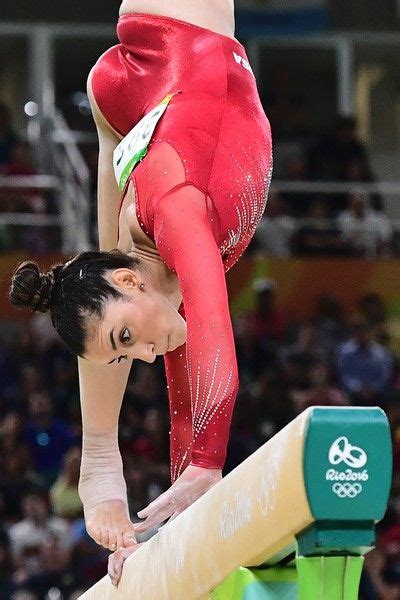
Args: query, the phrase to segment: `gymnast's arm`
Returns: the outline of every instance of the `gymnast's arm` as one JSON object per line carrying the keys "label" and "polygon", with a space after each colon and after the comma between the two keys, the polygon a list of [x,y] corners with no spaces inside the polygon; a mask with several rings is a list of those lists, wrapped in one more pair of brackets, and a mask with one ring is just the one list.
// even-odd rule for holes
{"label": "gymnast's arm", "polygon": [[[86,524],[89,534],[100,544],[111,549],[124,545],[132,545],[133,526],[130,522],[122,462],[118,446],[118,422],[122,402],[132,361],[109,365],[100,365],[78,358],[83,434],[83,445],[79,491],[84,507]],[[120,196],[112,168],[112,153],[119,140],[113,131],[108,127],[97,106],[92,94],[89,75],[88,89],[99,138],[98,201],[100,250],[114,249],[117,245],[117,227]]]}
{"label": "gymnast's arm", "polygon": [[238,374],[234,340],[230,316],[224,269],[219,250],[211,229],[209,216],[204,195],[193,186],[185,186],[162,198],[154,212],[154,235],[161,256],[170,269],[174,270],[179,278],[187,322],[187,365],[192,407],[192,464],[207,469],[222,469],[225,461],[232,414],[238,388]]}
{"label": "gymnast's arm", "polygon": [[[191,404],[192,428],[191,462],[168,490],[137,514],[146,521],[134,527],[136,532],[141,533],[159,524],[167,518],[173,519],[220,480],[225,459],[232,415],[238,388],[238,375],[234,341],[229,309],[223,262],[210,225],[210,216],[203,193],[190,184],[176,188],[161,198],[152,210],[154,217],[154,238],[161,257],[170,269],[177,274],[181,288],[187,324],[186,361]],[[171,413],[180,411],[182,402],[180,397],[170,396]]]}

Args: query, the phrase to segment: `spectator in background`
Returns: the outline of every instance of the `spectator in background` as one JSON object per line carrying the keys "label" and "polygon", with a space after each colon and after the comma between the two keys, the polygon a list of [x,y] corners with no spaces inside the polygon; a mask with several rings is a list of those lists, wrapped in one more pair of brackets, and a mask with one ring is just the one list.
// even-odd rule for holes
{"label": "spectator in background", "polygon": [[325,137],[311,150],[309,163],[311,178],[317,180],[323,180],[342,181],[346,179],[348,164],[356,160],[365,165],[365,169],[367,169],[368,159],[366,148],[357,135],[357,123],[354,117],[346,117],[340,116],[337,120],[333,134]]}
{"label": "spectator in background", "polygon": [[26,589],[18,589],[12,593],[9,600],[39,600],[37,595],[30,591]]}
{"label": "spectator in background", "polygon": [[[281,429],[294,418],[295,414],[291,399],[289,386],[281,367],[277,362],[267,361],[262,372],[251,387],[249,396],[243,406],[243,412],[245,412],[248,432],[250,437],[256,444],[251,450],[252,452]],[[284,412],[282,409],[283,405],[285,408]]]}
{"label": "spectator in background", "polygon": [[27,348],[22,345],[26,342],[31,343],[29,336],[20,336],[21,346],[17,348],[16,353],[13,348],[11,356],[17,367],[18,378],[15,394],[10,397],[9,401],[15,410],[21,414],[26,414],[26,401],[30,394],[41,389],[42,385],[43,372],[34,364],[25,361],[34,360],[36,349],[34,345],[30,346],[30,354],[26,355]]}
{"label": "spectator in background", "polygon": [[371,326],[374,339],[383,345],[388,346],[391,338],[390,326],[387,319],[387,313],[385,304],[383,298],[377,293],[372,292],[363,295],[358,302],[359,313]]}
{"label": "spectator in background", "polygon": [[[22,421],[20,415],[14,412],[9,412],[4,417],[1,423],[0,430],[0,489],[7,513],[8,518],[11,522],[17,520],[20,516],[18,512],[18,507],[21,501],[22,495],[34,484],[38,483],[38,478],[33,471],[27,447],[22,438]],[[5,521],[3,518],[3,525]]]}
{"label": "spectator in background", "polygon": [[[168,464],[169,456],[169,452],[166,433],[168,430],[168,424],[163,411],[158,408],[149,408],[145,415],[143,425],[143,431],[132,444],[131,449],[132,454],[139,461],[149,462],[155,465],[160,464],[164,465]],[[123,451],[127,451],[126,445]],[[188,426],[192,425],[189,422]]]}
{"label": "spectator in background", "polygon": [[268,278],[262,278],[254,280],[252,288],[255,294],[255,307],[253,311],[247,315],[247,324],[250,334],[256,342],[265,346],[272,342],[276,343],[281,341],[288,325],[288,318],[285,312],[277,306],[277,284],[275,280]]}
{"label": "spectator in background", "polygon": [[[31,149],[28,142],[21,140],[17,140],[12,146],[8,163],[5,167],[3,173],[6,176],[32,176],[37,175],[37,171],[33,164]],[[42,195],[33,187],[31,188],[13,188],[7,189],[7,196],[13,210],[27,212],[43,213],[46,209],[46,202]]]}
{"label": "spectator in background", "polygon": [[75,590],[78,586],[84,589],[81,593],[102,578],[107,571],[107,560],[109,555],[109,551],[97,545],[89,536],[86,531],[84,519],[73,523],[71,527],[72,533],[73,546],[71,556],[71,570],[74,576],[75,584]]}
{"label": "spectator in background", "polygon": [[295,230],[295,220],[287,214],[285,202],[281,195],[275,191],[270,191],[269,198],[265,213],[256,230],[255,237],[258,249],[267,255],[278,258],[288,258],[291,253],[291,239]]}
{"label": "spectator in background", "polygon": [[151,476],[148,470],[144,469],[142,465],[135,464],[135,460],[131,457],[131,461],[127,456],[128,460],[125,465],[124,472],[128,492],[129,510],[130,514],[134,516],[140,510],[149,503],[149,487],[151,480]]}
{"label": "spectator in background", "polygon": [[59,598],[65,598],[74,585],[74,575],[70,569],[70,547],[66,547],[61,541],[59,536],[49,532],[44,539],[40,547],[40,556],[42,567],[39,572],[22,580],[22,585],[37,594],[39,598],[45,597],[46,600],[51,600],[50,589],[58,590],[60,594]]}
{"label": "spectator in background", "polygon": [[0,396],[4,403],[4,408],[11,408],[13,403],[12,400],[16,397],[17,391],[18,367],[12,357],[10,350],[7,346],[5,339],[0,338]]}
{"label": "spectator in background", "polygon": [[318,298],[316,307],[312,318],[312,322],[317,331],[318,339],[321,344],[326,350],[326,356],[330,363],[334,363],[336,350],[339,344],[346,340],[347,334],[347,330],[343,316],[343,308],[337,298],[329,293]]}
{"label": "spectator in background", "polygon": [[4,529],[0,529],[0,600],[7,600],[10,598],[12,589],[12,557],[10,547],[10,542],[9,537]]}
{"label": "spectator in background", "polygon": [[[34,167],[29,143],[22,140],[18,140],[13,144],[11,149],[8,163],[4,170],[4,175],[14,175],[29,176],[36,175],[37,171]],[[35,194],[35,189],[29,189],[26,193],[29,195]]]}
{"label": "spectator in background", "polygon": [[351,401],[356,405],[366,405],[383,404],[383,395],[389,385],[392,372],[392,358],[389,352],[381,345],[372,340],[372,326],[364,320],[360,319],[353,324],[353,336],[339,347],[337,364],[340,383],[346,392],[351,395]]}
{"label": "spectator in background", "polygon": [[343,241],[348,244],[349,250],[354,257],[371,258],[386,256],[390,254],[390,247],[393,233],[390,221],[386,215],[382,213],[369,208],[367,197],[363,193],[353,192],[349,197],[348,204],[348,208],[339,214],[337,221],[338,225]]}
{"label": "spectator in background", "polygon": [[[160,385],[160,381],[155,372],[148,364],[140,361],[135,361],[138,363],[134,365],[134,375],[128,383],[127,387],[126,396],[130,399],[141,415],[145,414],[149,408],[158,407],[165,405],[166,395],[162,393],[162,389]],[[166,383],[165,385],[165,393],[166,391]]]}
{"label": "spectator in background", "polygon": [[302,389],[293,390],[291,395],[293,403],[296,408],[296,413],[299,414],[308,407],[317,405],[332,406],[344,406],[349,404],[347,397],[338,387],[333,384],[332,377],[327,363],[323,361],[316,361],[311,366],[308,373],[309,385],[307,389],[301,390]]}
{"label": "spectator in background", "polygon": [[17,137],[14,132],[12,127],[10,111],[5,104],[0,102],[0,173],[2,173],[10,161],[12,150],[17,140]]}
{"label": "spectator in background", "polygon": [[294,238],[294,243],[295,253],[300,256],[311,256],[320,257],[341,255],[346,249],[344,244],[340,238],[337,226],[331,220],[326,200],[320,198],[314,201],[311,205],[308,213],[302,224],[298,230]]}
{"label": "spectator in background", "polygon": [[[287,173],[285,173],[283,178],[296,182],[306,182],[310,180],[309,171],[308,158],[304,152],[298,152],[296,155],[291,157],[287,166]],[[304,217],[309,209],[312,202],[312,197],[309,192],[289,192],[287,191],[282,194],[289,208],[290,214],[295,217]]]}
{"label": "spectator in background", "polygon": [[[47,214],[47,203],[45,197],[38,190],[33,187],[27,188],[21,188],[11,187],[3,191],[4,200],[2,203],[1,210],[6,210],[10,212],[31,213],[38,215],[43,215]],[[10,231],[19,249],[24,249],[29,252],[38,254],[42,254],[49,250],[48,238],[49,234],[49,229],[28,225],[26,226],[10,226]],[[29,143],[22,141],[17,141],[13,146],[11,150],[9,163],[4,167],[4,175],[13,177],[24,176],[33,176],[38,174],[33,164]]]}
{"label": "spectator in background", "polygon": [[15,524],[9,529],[9,533],[14,563],[16,570],[14,581],[20,584],[45,570],[44,557],[42,553],[43,545],[47,543],[49,535],[53,536],[63,550],[68,553],[71,548],[72,540],[70,526],[65,520],[50,514],[46,502],[40,494],[33,492],[28,492],[22,500],[22,507],[23,520]]}
{"label": "spectator in background", "polygon": [[306,374],[315,361],[320,360],[325,360],[327,356],[327,350],[318,338],[318,333],[312,322],[303,322],[298,329],[294,343],[281,348],[281,359],[284,363],[290,360],[295,364],[301,366],[303,371],[303,376]]}
{"label": "spectator in background", "polygon": [[[380,544],[377,548],[365,555],[365,563],[360,589],[361,597],[366,600],[399,600],[399,591],[400,579],[398,573],[393,573],[393,567],[391,557],[392,549]],[[398,555],[398,549],[395,549],[395,556]]]}
{"label": "spectator in background", "polygon": [[53,483],[61,467],[64,455],[74,442],[74,437],[70,428],[67,423],[60,419],[55,419],[53,415],[51,399],[46,391],[45,390],[34,392],[29,396],[28,402],[29,412],[29,419],[24,431],[24,439],[30,451],[34,467],[36,471],[42,477],[44,485]]}
{"label": "spectator in background", "polygon": [[358,305],[361,314],[371,325],[371,326],[379,328],[385,324],[387,317],[387,312],[383,298],[377,293],[371,292],[361,296]]}
{"label": "spectator in background", "polygon": [[64,455],[63,467],[56,480],[49,492],[51,501],[52,509],[55,515],[68,519],[77,519],[83,515],[83,507],[78,492],[78,488],[80,469],[81,452],[79,448],[73,447]]}
{"label": "spectator in background", "polygon": [[15,412],[8,412],[1,423],[0,428],[0,441],[2,453],[13,452],[18,451],[26,457],[28,456],[27,449],[22,440],[22,428],[23,426],[21,416]]}
{"label": "spectator in background", "polygon": [[[354,158],[347,163],[345,169],[345,181],[352,183],[358,183],[362,182],[369,183],[374,183],[375,179],[372,174],[368,162],[363,159],[358,158]],[[373,209],[377,211],[383,211],[383,199],[379,194],[375,193],[370,196],[370,204]],[[344,206],[341,208],[345,208],[345,204]]]}
{"label": "spectator in background", "polygon": [[273,340],[266,340],[260,336],[255,326],[252,325],[253,313],[237,315],[234,320],[235,343],[236,347],[238,365],[241,375],[241,387],[246,388],[253,383],[256,378],[264,371],[266,363],[275,362],[275,353]]}

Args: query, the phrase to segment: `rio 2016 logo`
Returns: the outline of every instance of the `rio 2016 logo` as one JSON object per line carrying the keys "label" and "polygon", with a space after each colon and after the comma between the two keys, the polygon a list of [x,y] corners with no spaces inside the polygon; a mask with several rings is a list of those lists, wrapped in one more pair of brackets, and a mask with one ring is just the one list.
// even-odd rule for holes
{"label": "rio 2016 logo", "polygon": [[328,457],[330,464],[336,466],[344,463],[348,468],[344,471],[339,471],[335,469],[328,469],[325,477],[327,481],[336,481],[332,486],[332,491],[340,498],[354,498],[363,491],[360,481],[367,481],[369,477],[367,468],[362,471],[355,471],[352,469],[362,469],[367,463],[368,458],[367,454],[362,448],[352,445],[346,436],[341,436],[334,441],[331,446],[328,453]]}

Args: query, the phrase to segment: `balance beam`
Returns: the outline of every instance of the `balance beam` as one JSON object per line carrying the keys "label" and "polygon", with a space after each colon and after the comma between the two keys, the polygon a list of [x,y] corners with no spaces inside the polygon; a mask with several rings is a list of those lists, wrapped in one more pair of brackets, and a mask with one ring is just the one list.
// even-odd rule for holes
{"label": "balance beam", "polygon": [[[164,527],[125,562],[118,589],[114,589],[107,575],[81,596],[81,600],[206,600],[219,583],[240,566],[273,565],[297,550],[300,560],[321,555],[354,554],[362,555],[374,546],[374,523],[383,517],[389,494],[391,478],[391,440],[386,416],[380,408],[334,408],[312,407],[302,413],[173,521]],[[308,571],[307,579],[319,577],[302,563],[301,570]]]}

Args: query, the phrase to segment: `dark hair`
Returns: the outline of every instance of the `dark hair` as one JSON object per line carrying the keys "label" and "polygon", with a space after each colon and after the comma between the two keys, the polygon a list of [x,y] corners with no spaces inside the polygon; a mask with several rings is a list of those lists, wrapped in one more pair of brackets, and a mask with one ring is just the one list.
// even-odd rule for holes
{"label": "dark hair", "polygon": [[110,297],[115,299],[122,298],[122,294],[105,279],[104,274],[109,270],[120,268],[141,268],[138,260],[116,250],[108,252],[82,252],[66,263],[54,265],[47,273],[41,273],[37,264],[31,261],[24,262],[19,265],[13,275],[9,295],[11,303],[16,306],[31,308],[34,312],[45,312],[49,309],[53,324],[59,334],[66,344],[79,356],[84,356],[87,334],[87,317],[94,315],[101,318],[105,301]]}

